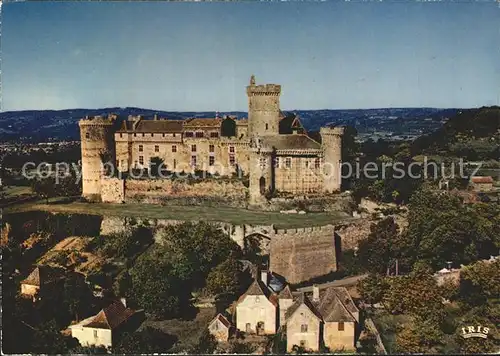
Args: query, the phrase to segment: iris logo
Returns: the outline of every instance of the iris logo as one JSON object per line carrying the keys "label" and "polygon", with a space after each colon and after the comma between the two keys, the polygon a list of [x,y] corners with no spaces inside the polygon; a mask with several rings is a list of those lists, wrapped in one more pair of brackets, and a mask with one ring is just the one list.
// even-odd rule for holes
{"label": "iris logo", "polygon": [[461,333],[462,337],[465,338],[477,337],[486,339],[488,337],[489,329],[488,327],[476,326],[467,326],[461,328]]}

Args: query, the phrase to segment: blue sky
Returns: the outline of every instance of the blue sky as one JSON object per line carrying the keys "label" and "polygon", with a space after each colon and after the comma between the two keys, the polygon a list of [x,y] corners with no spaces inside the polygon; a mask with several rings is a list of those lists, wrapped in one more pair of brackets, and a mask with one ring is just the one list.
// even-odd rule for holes
{"label": "blue sky", "polygon": [[84,108],[96,108],[116,106],[133,106],[163,110],[223,111],[248,109],[245,88],[251,74],[255,74],[258,83],[276,83],[282,85],[281,105],[283,109],[331,109],[397,107],[471,107],[500,104],[500,5],[494,1],[472,2],[353,2],[240,2],[236,3],[96,2],[25,2],[7,3],[2,6],[2,110]]}

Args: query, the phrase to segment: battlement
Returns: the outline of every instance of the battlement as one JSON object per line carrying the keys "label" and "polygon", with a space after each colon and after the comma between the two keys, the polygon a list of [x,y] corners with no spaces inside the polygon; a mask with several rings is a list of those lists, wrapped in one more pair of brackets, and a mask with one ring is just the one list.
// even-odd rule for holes
{"label": "battlement", "polygon": [[301,228],[285,229],[275,229],[275,234],[283,236],[286,235],[296,235],[312,233],[332,233],[333,235],[334,229],[334,225],[326,225],[322,226],[318,226]]}
{"label": "battlement", "polygon": [[78,123],[80,127],[85,126],[110,126],[114,124],[116,119],[117,119],[117,115],[111,114],[106,117],[100,116],[95,116],[91,117],[87,116],[79,121],[79,123]]}
{"label": "battlement", "polygon": [[342,136],[344,133],[344,127],[321,127],[320,130],[320,135],[323,136]]}
{"label": "battlement", "polygon": [[263,85],[253,85],[247,86],[247,95],[250,96],[279,96],[281,92],[281,85],[273,84],[265,84]]}

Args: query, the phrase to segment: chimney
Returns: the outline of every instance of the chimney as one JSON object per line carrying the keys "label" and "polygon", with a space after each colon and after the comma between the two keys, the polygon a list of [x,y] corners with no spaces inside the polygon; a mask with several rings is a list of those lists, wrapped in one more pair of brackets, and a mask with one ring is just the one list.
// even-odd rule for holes
{"label": "chimney", "polygon": [[312,298],[314,302],[319,302],[319,287],[317,285],[313,285],[313,298]]}
{"label": "chimney", "polygon": [[268,285],[268,272],[267,270],[263,270],[262,272],[261,270],[261,279],[262,283],[266,286]]}
{"label": "chimney", "polygon": [[121,303],[126,307],[127,307],[126,300],[126,298],[120,298]]}

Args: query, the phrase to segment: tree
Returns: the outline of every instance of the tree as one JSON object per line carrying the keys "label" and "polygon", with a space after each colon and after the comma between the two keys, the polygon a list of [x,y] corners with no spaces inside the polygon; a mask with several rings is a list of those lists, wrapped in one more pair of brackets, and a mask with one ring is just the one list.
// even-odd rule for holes
{"label": "tree", "polygon": [[154,317],[158,318],[168,316],[170,317],[180,315],[181,307],[189,305],[189,289],[173,272],[174,268],[160,251],[157,250],[141,255],[138,259],[136,263],[130,272],[132,283],[131,295],[138,304]]}
{"label": "tree", "polygon": [[56,322],[52,320],[46,323],[39,325],[34,332],[32,348],[31,352],[39,354],[67,354],[71,348],[75,348],[78,344],[77,339],[61,334]]}
{"label": "tree", "polygon": [[53,178],[45,178],[43,179],[33,179],[31,183],[31,187],[33,192],[35,192],[35,194],[41,198],[46,199],[46,202],[49,203],[49,198],[56,196],[57,190],[56,192],[55,181]]}
{"label": "tree", "polygon": [[441,348],[444,336],[439,327],[427,320],[418,318],[413,318],[410,322],[404,325],[397,331],[396,338],[396,352],[405,354],[418,353],[440,353]]}
{"label": "tree", "polygon": [[132,281],[129,273],[125,270],[117,276],[113,285],[113,290],[116,296],[124,297],[128,296],[132,287]]}
{"label": "tree", "polygon": [[387,310],[394,314],[398,314],[402,313],[409,314],[427,321],[431,321],[438,325],[444,320],[444,308],[442,302],[442,296],[436,281],[432,275],[418,271],[406,276],[388,277],[389,287],[383,298],[383,303]]}
{"label": "tree", "polygon": [[117,345],[113,349],[113,353],[126,354],[142,354],[165,353],[172,347],[177,340],[177,337],[165,333],[157,329],[151,327],[147,327],[142,330],[131,333],[125,333],[121,338]]}
{"label": "tree", "polygon": [[370,274],[367,278],[360,280],[358,284],[358,291],[363,301],[367,303],[372,305],[381,302],[387,290],[388,286],[386,282],[384,277],[378,274]]}
{"label": "tree", "polygon": [[358,259],[365,270],[380,274],[385,273],[391,260],[397,256],[397,252],[393,250],[394,243],[397,239],[399,232],[399,228],[392,217],[388,217],[375,224],[372,224],[370,228],[370,233],[367,239],[363,240],[359,243]]}
{"label": "tree", "polygon": [[477,306],[484,305],[489,298],[498,298],[500,295],[500,260],[497,260],[493,262],[486,262],[480,261],[473,264],[462,269],[460,276],[460,281],[459,296],[460,300],[471,306]]}
{"label": "tree", "polygon": [[213,294],[211,295],[233,297],[240,291],[241,263],[232,256],[230,256],[227,260],[216,266],[213,270],[209,272],[206,282],[206,292]]}
{"label": "tree", "polygon": [[217,342],[213,335],[209,333],[208,329],[204,329],[204,330],[195,346],[190,350],[190,353],[197,354],[213,354],[217,347]]}
{"label": "tree", "polygon": [[81,185],[76,178],[75,174],[70,174],[59,179],[59,183],[56,190],[57,194],[61,196],[72,197],[81,195]]}
{"label": "tree", "polygon": [[63,290],[64,305],[77,322],[80,316],[89,314],[94,306],[94,296],[88,285],[84,281],[83,277],[75,273],[71,273],[65,278]]}
{"label": "tree", "polygon": [[163,171],[165,170],[164,160],[162,158],[158,157],[151,157],[150,162],[150,170],[151,176],[155,177],[159,177],[161,172],[163,175]]}

